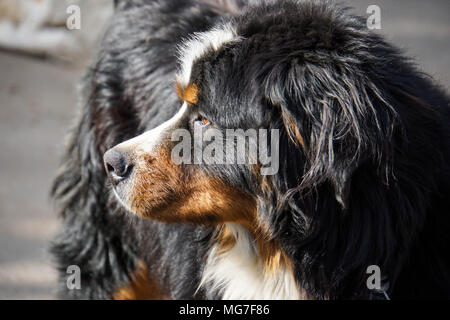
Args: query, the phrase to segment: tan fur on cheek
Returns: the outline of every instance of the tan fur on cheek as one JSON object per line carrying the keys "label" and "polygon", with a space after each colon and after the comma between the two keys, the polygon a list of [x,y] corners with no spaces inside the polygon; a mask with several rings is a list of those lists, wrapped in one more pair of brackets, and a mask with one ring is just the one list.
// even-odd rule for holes
{"label": "tan fur on cheek", "polygon": [[158,218],[163,212],[167,210],[171,202],[176,201],[176,196],[184,192],[183,189],[184,182],[182,181],[183,177],[181,170],[172,162],[166,148],[161,148],[154,156],[144,155],[141,157],[136,157],[137,164],[135,165],[136,171],[133,177],[133,181],[131,193],[131,211],[139,216],[149,218]]}
{"label": "tan fur on cheek", "polygon": [[179,212],[181,216],[188,216],[195,213],[205,217],[210,216],[219,222],[237,222],[245,224],[253,220],[256,213],[256,200],[246,193],[228,186],[219,180],[208,177],[200,173],[191,183],[190,192],[188,197],[180,202]]}
{"label": "tan fur on cheek", "polygon": [[240,222],[244,224],[251,220],[256,213],[256,200],[248,194],[227,185],[218,179],[210,177],[193,168],[187,173],[180,167],[174,164],[171,159],[168,147],[160,149],[154,157],[144,155],[137,166],[131,193],[131,211],[142,217],[155,219],[166,222],[188,222],[206,224],[214,224],[224,222]]}

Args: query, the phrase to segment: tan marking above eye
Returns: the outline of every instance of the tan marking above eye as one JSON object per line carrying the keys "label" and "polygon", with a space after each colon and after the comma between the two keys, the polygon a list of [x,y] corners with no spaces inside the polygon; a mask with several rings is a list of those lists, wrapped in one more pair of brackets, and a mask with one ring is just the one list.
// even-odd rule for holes
{"label": "tan marking above eye", "polygon": [[190,84],[185,87],[184,87],[178,82],[176,82],[176,91],[178,96],[180,100],[185,101],[190,104],[196,104],[198,101],[198,91],[199,93],[198,86],[195,84]]}

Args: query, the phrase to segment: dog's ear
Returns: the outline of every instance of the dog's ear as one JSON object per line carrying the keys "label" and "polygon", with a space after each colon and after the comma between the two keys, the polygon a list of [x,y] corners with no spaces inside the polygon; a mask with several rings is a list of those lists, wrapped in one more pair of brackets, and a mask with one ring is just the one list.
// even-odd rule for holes
{"label": "dog's ear", "polygon": [[395,111],[383,97],[385,96],[375,84],[356,70],[342,68],[337,66],[290,62],[289,64],[278,68],[279,72],[272,71],[267,78],[264,86],[266,99],[272,104],[279,107],[284,126],[291,142],[302,148],[307,160],[305,170],[299,190],[312,189],[325,182],[333,184],[336,199],[343,208],[347,207],[348,196],[351,188],[352,175],[361,163],[368,160],[379,164],[379,170],[388,170],[390,150],[396,115]]}

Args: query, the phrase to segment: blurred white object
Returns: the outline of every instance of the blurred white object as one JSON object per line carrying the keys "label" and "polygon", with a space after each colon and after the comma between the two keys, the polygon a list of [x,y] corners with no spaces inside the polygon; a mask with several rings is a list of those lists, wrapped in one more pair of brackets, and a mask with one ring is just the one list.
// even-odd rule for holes
{"label": "blurred white object", "polygon": [[[0,0],[0,47],[12,50],[16,50],[39,55],[46,55],[69,61],[81,59],[87,56],[103,31],[106,23],[113,11],[113,0]],[[70,15],[66,9],[73,4],[81,8],[81,30],[69,30],[66,26],[66,21]]]}

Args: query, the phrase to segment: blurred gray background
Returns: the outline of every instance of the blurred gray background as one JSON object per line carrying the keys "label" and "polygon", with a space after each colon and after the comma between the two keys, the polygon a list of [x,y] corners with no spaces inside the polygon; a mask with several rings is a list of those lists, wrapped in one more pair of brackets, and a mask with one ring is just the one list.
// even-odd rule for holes
{"label": "blurred gray background", "polygon": [[[48,243],[58,228],[59,223],[48,195],[51,182],[57,170],[64,143],[64,139],[77,114],[77,96],[76,87],[88,63],[111,12],[111,0],[73,0],[64,3],[80,3],[82,15],[82,29],[75,31],[78,43],[83,50],[74,56],[65,56],[63,61],[58,58],[58,50],[33,52],[34,48],[22,48],[18,51],[4,45],[8,50],[0,50],[0,299],[53,299],[56,277],[50,256],[47,251]],[[431,75],[448,90],[450,86],[450,0],[349,0],[338,2],[354,7],[353,12],[367,17],[366,9],[370,5],[378,5],[381,10],[381,30],[375,32],[383,34],[393,43],[404,49],[409,56],[413,57],[425,72]],[[52,0],[0,0],[0,41],[4,30],[10,31],[9,24],[1,25],[11,13],[11,2],[48,2],[51,10]],[[51,28],[57,28],[61,21],[52,21]],[[83,22],[83,9],[89,13]],[[41,54],[46,54],[49,58],[43,59]],[[95,8],[90,7],[95,2]]]}

